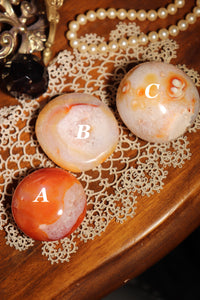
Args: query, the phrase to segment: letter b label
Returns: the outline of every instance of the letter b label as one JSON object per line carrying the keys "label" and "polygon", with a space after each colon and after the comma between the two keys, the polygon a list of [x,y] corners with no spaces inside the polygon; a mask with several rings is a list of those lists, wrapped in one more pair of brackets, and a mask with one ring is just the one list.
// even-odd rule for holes
{"label": "letter b label", "polygon": [[89,137],[89,133],[90,127],[89,125],[77,125],[79,126],[78,133],[76,138],[79,139],[87,139]]}

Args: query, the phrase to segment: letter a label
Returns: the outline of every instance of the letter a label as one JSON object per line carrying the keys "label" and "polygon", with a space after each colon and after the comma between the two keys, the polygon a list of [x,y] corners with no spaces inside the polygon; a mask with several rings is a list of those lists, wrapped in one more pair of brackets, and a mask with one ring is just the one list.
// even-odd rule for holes
{"label": "letter a label", "polygon": [[76,138],[79,139],[87,139],[89,137],[89,133],[88,131],[90,130],[90,126],[88,125],[77,125],[79,126],[78,133]]}
{"label": "letter a label", "polygon": [[[49,202],[47,198],[46,192],[46,188],[42,188],[40,192],[37,196],[34,201],[31,202]],[[42,200],[39,200],[40,199]]]}

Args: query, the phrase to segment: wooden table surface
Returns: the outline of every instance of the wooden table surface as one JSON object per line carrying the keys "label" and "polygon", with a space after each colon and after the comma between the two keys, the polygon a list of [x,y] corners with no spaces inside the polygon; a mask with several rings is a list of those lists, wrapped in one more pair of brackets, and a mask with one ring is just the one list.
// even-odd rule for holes
{"label": "wooden table surface", "polygon": [[[112,221],[104,233],[87,243],[79,242],[79,251],[71,257],[70,263],[51,264],[41,253],[41,244],[37,241],[33,247],[22,253],[6,245],[4,230],[0,232],[0,299],[4,300],[9,299],[67,299],[80,300],[100,299],[107,294],[132,278],[136,277],[168,253],[182,241],[194,230],[200,225],[200,182],[199,178],[200,168],[200,153],[199,149],[200,129],[195,133],[189,134],[191,154],[191,160],[185,162],[182,168],[167,168],[169,173],[164,182],[164,187],[160,193],[156,193],[150,197],[139,197],[135,218],[129,218],[122,224],[118,224]],[[122,0],[102,0],[95,2],[84,0],[77,1],[71,0],[66,0],[60,11],[61,17],[56,36],[56,40],[52,50],[54,56],[61,50],[68,48],[65,36],[68,22],[74,19],[77,14],[84,13],[90,9],[94,10],[100,7],[106,8],[110,7],[130,9],[130,8],[143,9],[157,8],[172,1]],[[177,57],[172,63],[179,64],[186,64],[188,68],[193,68],[200,73],[200,40],[199,36],[200,28],[200,17],[195,25],[191,25],[187,31],[179,34],[176,40],[180,46]],[[176,15],[151,25],[152,30],[176,21],[192,8],[194,1],[187,1],[186,6],[178,11]],[[0,92],[0,106],[14,104],[16,100]],[[145,21],[142,25],[142,29],[148,31],[149,22]],[[109,33],[110,25],[109,21],[106,27]],[[99,26],[98,33],[104,34]],[[87,33],[87,25],[83,32]]]}

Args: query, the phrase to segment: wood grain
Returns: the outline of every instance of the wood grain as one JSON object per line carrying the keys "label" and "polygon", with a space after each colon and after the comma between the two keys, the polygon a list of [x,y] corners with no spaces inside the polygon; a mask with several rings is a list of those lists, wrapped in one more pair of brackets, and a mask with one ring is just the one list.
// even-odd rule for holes
{"label": "wood grain", "polygon": [[[199,178],[200,168],[200,153],[199,149],[200,131],[188,134],[192,156],[191,160],[187,161],[181,169],[167,168],[169,173],[164,183],[164,188],[159,194],[155,194],[150,197],[139,197],[135,218],[128,218],[123,224],[116,224],[114,219],[103,234],[88,243],[78,242],[79,251],[73,255],[69,263],[51,265],[41,253],[41,245],[38,241],[34,247],[24,252],[20,252],[6,245],[4,230],[0,232],[0,299],[38,299],[42,300],[53,299],[81,300],[100,299],[105,295],[117,288],[129,279],[139,275],[156,262],[167,254],[200,225],[200,182]],[[84,13],[88,10],[100,7],[130,8],[141,9],[159,8],[161,1],[102,0],[95,2],[66,0],[60,12],[61,16],[53,49],[53,55],[66,48],[70,49],[65,38],[68,22],[74,19],[77,14]],[[176,39],[179,45],[178,56],[172,63],[179,64],[186,64],[188,68],[193,68],[200,73],[200,58],[199,54],[200,44],[199,34],[200,30],[200,18],[195,25],[191,25],[187,31],[181,33]],[[153,30],[164,27],[184,16],[187,11],[194,5],[194,1],[188,1],[184,9],[180,9],[177,15],[152,24],[147,21],[140,25],[144,31]],[[107,36],[114,24],[107,19],[103,26],[95,26],[95,24],[89,24],[79,32],[81,34],[91,30],[97,30],[99,34]],[[16,100],[0,92],[0,107],[7,105],[14,105]],[[162,1],[163,5],[172,1]]]}

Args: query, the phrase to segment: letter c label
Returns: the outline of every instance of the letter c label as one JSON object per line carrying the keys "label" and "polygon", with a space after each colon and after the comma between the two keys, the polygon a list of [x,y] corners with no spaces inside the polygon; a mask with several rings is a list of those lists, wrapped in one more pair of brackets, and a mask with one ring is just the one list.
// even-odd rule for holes
{"label": "letter c label", "polygon": [[159,90],[158,92],[156,95],[152,96],[150,96],[150,90],[152,86],[156,86],[156,87],[158,91],[160,86],[160,84],[153,83],[151,84],[150,84],[146,87],[145,92],[146,97],[149,98],[156,98],[158,96],[159,92]]}

